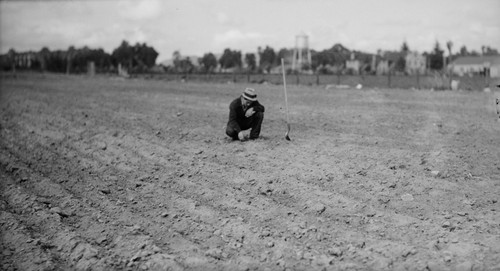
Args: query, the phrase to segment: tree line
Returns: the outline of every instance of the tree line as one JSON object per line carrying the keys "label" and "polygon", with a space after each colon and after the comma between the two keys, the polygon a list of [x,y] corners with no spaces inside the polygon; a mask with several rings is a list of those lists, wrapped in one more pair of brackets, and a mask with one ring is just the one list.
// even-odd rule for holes
{"label": "tree line", "polygon": [[149,46],[145,43],[137,43],[133,46],[125,40],[109,54],[102,49],[92,49],[86,46],[82,48],[76,48],[72,45],[66,50],[58,50],[52,51],[46,47],[37,52],[17,52],[11,48],[7,54],[0,56],[0,65],[4,71],[14,69],[25,69],[46,71],[62,73],[82,73],[87,72],[89,63],[93,63],[97,72],[103,73],[116,71],[119,65],[131,72],[146,72],[156,64],[158,53],[153,47]]}
{"label": "tree line", "polygon": [[[119,65],[132,73],[148,72],[155,66],[158,55],[157,51],[145,43],[132,45],[125,40],[110,54],[101,49],[91,49],[86,46],[78,49],[72,46],[65,50],[50,51],[47,47],[37,52],[16,53],[12,48],[7,54],[0,56],[0,63],[3,70],[17,69],[26,69],[45,70],[54,72],[77,73],[86,72],[89,61],[93,62],[97,72],[116,72]],[[257,53],[247,53],[243,55],[241,51],[226,48],[218,58],[213,52],[206,53],[201,57],[196,59],[184,58],[178,50],[173,53],[171,65],[163,66],[161,71],[180,73],[204,73],[225,72],[270,73],[272,69],[280,66],[280,58],[293,59],[294,49],[282,48],[277,51],[268,45],[264,47],[257,47]],[[353,56],[361,63],[360,72],[369,74],[374,72],[375,67],[372,67],[373,56],[391,55],[396,57],[392,60],[392,69],[396,72],[405,72],[405,55],[411,51],[407,43],[403,42],[399,51],[386,51],[378,50],[376,55],[356,50],[350,50],[341,44],[335,44],[330,48],[321,51],[311,50],[311,63],[305,63],[299,69],[321,74],[326,74],[346,71],[345,63]],[[464,45],[453,54],[453,43],[449,40],[446,45],[448,55],[437,40],[433,49],[429,52],[423,53],[427,61],[427,68],[431,70],[441,70],[450,62],[460,56],[499,55],[498,51],[488,46],[482,46],[481,52],[469,51]]]}
{"label": "tree line", "polygon": [[[180,51],[175,51],[173,55],[173,65],[167,68],[170,72],[187,73],[201,72],[204,73],[214,73],[218,67],[220,72],[234,71],[256,73],[270,72],[274,68],[280,65],[281,58],[288,59],[293,58],[293,49],[282,48],[276,52],[272,47],[266,46],[264,48],[258,47],[257,54],[251,53],[247,53],[243,57],[241,51],[226,48],[223,52],[219,59],[211,52],[205,54],[200,58],[196,60],[182,57]],[[315,73],[326,74],[346,71],[345,63],[354,54],[356,59],[361,63],[361,71],[368,74],[374,72],[375,67],[372,67],[373,54],[355,50],[350,50],[341,44],[335,44],[330,48],[320,51],[311,50],[311,63],[298,68],[302,70],[309,70]],[[488,46],[482,46],[482,52],[473,51],[475,50],[470,51],[463,45],[458,52],[453,53],[453,44],[450,40],[446,44],[448,55],[437,40],[432,51],[421,54],[427,59],[427,68],[431,70],[441,70],[450,62],[461,56],[499,55],[499,51]],[[379,50],[375,56],[392,55],[397,57],[391,60],[393,72],[404,72],[406,64],[405,57],[411,51],[409,45],[404,41],[399,51],[385,51]],[[261,60],[257,62],[257,57]],[[200,65],[195,65],[196,61]]]}

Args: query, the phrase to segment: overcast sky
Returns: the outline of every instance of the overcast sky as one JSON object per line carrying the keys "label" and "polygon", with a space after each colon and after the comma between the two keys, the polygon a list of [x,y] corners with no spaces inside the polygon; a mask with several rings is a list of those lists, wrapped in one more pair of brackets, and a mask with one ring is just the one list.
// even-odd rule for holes
{"label": "overcast sky", "polygon": [[453,50],[458,51],[463,44],[470,50],[480,51],[483,44],[500,50],[500,0],[174,0],[105,0],[67,1],[0,1],[0,49],[3,54],[13,47],[16,51],[39,50],[46,45],[50,50],[65,49],[72,45],[78,48],[86,45],[92,48],[101,48],[110,53],[125,39],[132,44],[145,42],[159,52],[158,62],[171,58],[173,52],[178,49],[182,55],[202,55],[208,52],[219,54],[226,48],[248,52],[256,52],[258,46],[264,47],[268,45],[276,50],[295,47],[295,35],[303,33],[309,35],[309,48],[320,51],[340,43],[348,48],[373,53],[379,50],[399,50],[405,40],[411,49],[418,52],[431,51],[437,40],[445,50],[447,41],[451,40],[454,44]]}

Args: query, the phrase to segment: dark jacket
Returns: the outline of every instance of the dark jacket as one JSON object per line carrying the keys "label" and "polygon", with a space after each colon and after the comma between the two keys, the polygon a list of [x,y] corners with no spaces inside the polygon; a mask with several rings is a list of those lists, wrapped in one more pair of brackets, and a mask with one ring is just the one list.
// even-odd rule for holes
{"label": "dark jacket", "polygon": [[[248,118],[246,118],[241,101],[241,97],[239,97],[232,101],[229,107],[230,112],[229,113],[229,120],[227,126],[231,127],[234,130],[238,133],[242,130],[242,125],[244,129],[248,129]],[[254,111],[264,113],[265,109],[263,105],[261,105],[258,101],[254,101],[248,106],[247,110],[253,107]]]}

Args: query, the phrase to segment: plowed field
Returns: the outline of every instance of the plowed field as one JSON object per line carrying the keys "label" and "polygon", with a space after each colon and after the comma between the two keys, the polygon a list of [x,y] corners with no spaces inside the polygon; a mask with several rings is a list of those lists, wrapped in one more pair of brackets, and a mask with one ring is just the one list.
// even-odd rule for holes
{"label": "plowed field", "polygon": [[318,86],[288,86],[292,142],[285,141],[286,122],[283,87],[279,85],[253,85],[266,109],[260,140],[244,142],[231,141],[224,134],[229,104],[248,85],[190,83],[94,77],[21,74],[14,78],[4,76],[1,81],[0,112],[0,192],[1,270],[475,270],[500,270],[500,124],[495,107],[495,93],[388,89],[328,89]]}

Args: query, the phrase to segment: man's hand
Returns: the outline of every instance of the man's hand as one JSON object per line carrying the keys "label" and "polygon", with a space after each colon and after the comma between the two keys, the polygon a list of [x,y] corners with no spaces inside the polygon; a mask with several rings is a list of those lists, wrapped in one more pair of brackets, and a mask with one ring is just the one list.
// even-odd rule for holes
{"label": "man's hand", "polygon": [[249,108],[245,113],[245,115],[247,118],[252,116],[255,112],[253,108],[253,107]]}
{"label": "man's hand", "polygon": [[244,141],[245,139],[244,133],[241,131],[238,133],[238,137],[240,141]]}

